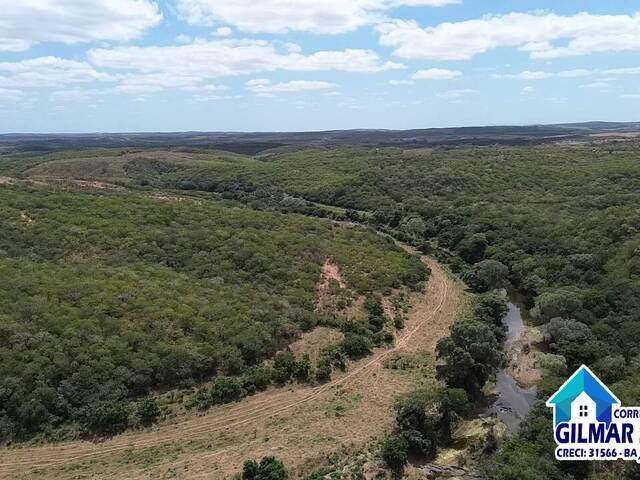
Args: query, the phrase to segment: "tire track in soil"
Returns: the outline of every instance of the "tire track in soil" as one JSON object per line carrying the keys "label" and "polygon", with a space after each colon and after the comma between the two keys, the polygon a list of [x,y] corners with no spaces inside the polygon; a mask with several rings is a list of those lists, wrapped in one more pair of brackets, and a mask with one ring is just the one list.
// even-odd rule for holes
{"label": "tire track in soil", "polygon": [[[318,387],[268,393],[251,397],[247,401],[213,410],[203,417],[194,418],[175,424],[161,426],[156,430],[126,434],[99,444],[87,442],[74,442],[63,444],[0,450],[0,478],[11,478],[18,474],[26,474],[30,471],[52,467],[58,467],[120,453],[127,453],[169,444],[177,440],[181,441],[196,440],[208,435],[262,420],[303,405],[336,387],[347,383],[380,366],[385,358],[408,347],[414,335],[440,312],[448,299],[449,287],[446,275],[435,261],[422,256],[423,261],[431,267],[432,274],[424,295],[430,299],[437,298],[434,307],[398,338],[393,348],[377,352],[362,365],[358,365],[346,374]],[[223,454],[234,447],[230,446],[206,454],[207,459]]]}

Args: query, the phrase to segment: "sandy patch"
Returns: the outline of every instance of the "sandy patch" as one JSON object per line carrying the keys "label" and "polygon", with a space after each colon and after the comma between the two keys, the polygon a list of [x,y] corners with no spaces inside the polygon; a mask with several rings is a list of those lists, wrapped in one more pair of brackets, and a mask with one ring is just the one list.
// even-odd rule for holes
{"label": "sandy patch", "polygon": [[517,340],[511,343],[507,347],[506,352],[510,361],[508,369],[510,374],[522,388],[528,388],[537,385],[542,377],[542,372],[536,366],[537,361],[542,354],[541,348],[544,343],[544,335],[539,327],[525,326]]}

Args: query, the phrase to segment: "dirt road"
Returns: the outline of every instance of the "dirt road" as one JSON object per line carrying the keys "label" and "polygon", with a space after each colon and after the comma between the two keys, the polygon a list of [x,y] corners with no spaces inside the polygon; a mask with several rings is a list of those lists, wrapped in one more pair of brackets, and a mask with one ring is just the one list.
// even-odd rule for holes
{"label": "dirt road", "polygon": [[461,288],[433,259],[423,256],[423,261],[432,269],[432,275],[425,292],[415,298],[406,326],[391,349],[379,349],[371,356],[350,365],[349,370],[325,385],[314,387],[298,386],[287,389],[276,389],[249,397],[238,403],[211,409],[204,415],[189,413],[170,424],[164,424],[149,430],[126,433],[101,443],[78,441],[24,448],[0,449],[0,478],[23,479],[43,478],[138,479],[162,478],[207,479],[225,479],[237,472],[245,459],[271,455],[280,457],[295,476],[306,473],[325,462],[328,455],[360,448],[389,429],[392,421],[391,405],[398,394],[411,388],[411,377],[381,367],[382,361],[396,351],[433,351],[438,340],[447,334],[460,304]]}

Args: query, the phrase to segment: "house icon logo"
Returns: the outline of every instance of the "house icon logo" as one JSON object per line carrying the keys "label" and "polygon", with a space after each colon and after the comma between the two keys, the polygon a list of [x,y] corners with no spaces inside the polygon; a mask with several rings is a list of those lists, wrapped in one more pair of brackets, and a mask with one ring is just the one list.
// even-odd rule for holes
{"label": "house icon logo", "polygon": [[640,407],[623,407],[619,399],[587,366],[583,365],[546,401],[546,406],[553,409],[554,435],[557,446],[555,454],[557,460],[632,460],[640,463]]}
{"label": "house icon logo", "polygon": [[587,366],[582,365],[545,404],[554,409],[554,427],[563,422],[585,423],[602,422],[608,426],[612,419],[612,409],[614,405],[621,405],[620,401],[609,389]]}

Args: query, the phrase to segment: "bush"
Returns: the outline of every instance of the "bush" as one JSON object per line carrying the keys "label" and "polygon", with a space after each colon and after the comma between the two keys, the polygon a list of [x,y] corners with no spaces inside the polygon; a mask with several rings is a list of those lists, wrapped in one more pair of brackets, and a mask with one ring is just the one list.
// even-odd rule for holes
{"label": "bush", "polygon": [[252,394],[258,391],[262,391],[267,389],[273,378],[274,374],[273,370],[269,368],[256,366],[249,369],[241,376],[242,387],[248,394]]}
{"label": "bush", "polygon": [[293,377],[299,382],[308,382],[311,377],[311,364],[309,356],[305,354],[302,359],[296,362],[295,363]]}
{"label": "bush", "polygon": [[237,378],[227,377],[217,377],[214,381],[210,391],[211,404],[221,404],[228,403],[240,400],[241,398],[245,396],[246,392],[242,387],[240,382]]}
{"label": "bush", "polygon": [[289,477],[282,462],[274,457],[264,457],[259,463],[250,459],[244,463],[241,480],[288,480]]}
{"label": "bush", "polygon": [[129,405],[121,401],[105,401],[91,404],[83,408],[80,414],[80,419],[82,431],[85,435],[110,436],[120,433],[128,428],[129,422]]}
{"label": "bush", "polygon": [[332,369],[331,363],[329,359],[323,356],[319,361],[315,371],[315,375],[316,381],[321,383],[329,381],[331,377]]}
{"label": "bush", "polygon": [[403,472],[404,468],[408,461],[408,449],[409,447],[407,442],[403,437],[395,435],[388,435],[382,442],[380,455],[385,464],[395,473],[400,474]]}
{"label": "bush", "polygon": [[401,397],[395,405],[396,419],[399,434],[406,441],[409,451],[417,455],[431,456],[435,453],[440,437],[440,431],[442,424],[441,397],[439,392],[423,389],[411,392]]}
{"label": "bush", "polygon": [[371,342],[368,337],[360,334],[347,333],[344,339],[341,343],[341,348],[345,355],[351,358],[359,358],[369,354],[371,350]]}
{"label": "bush", "polygon": [[152,397],[148,397],[137,403],[136,409],[136,413],[139,420],[140,424],[144,426],[148,426],[153,424],[157,421],[161,414],[161,410],[159,405],[156,399]]}
{"label": "bush", "polygon": [[297,367],[295,357],[291,351],[276,354],[273,365],[274,375],[274,380],[280,384],[284,384],[290,381],[295,375]]}

